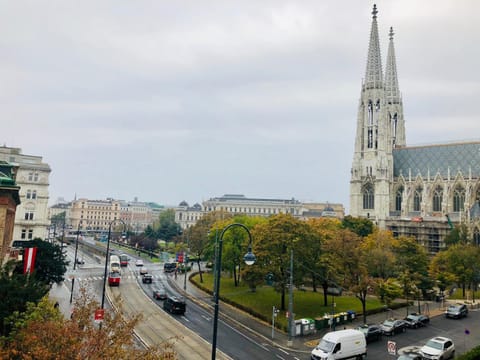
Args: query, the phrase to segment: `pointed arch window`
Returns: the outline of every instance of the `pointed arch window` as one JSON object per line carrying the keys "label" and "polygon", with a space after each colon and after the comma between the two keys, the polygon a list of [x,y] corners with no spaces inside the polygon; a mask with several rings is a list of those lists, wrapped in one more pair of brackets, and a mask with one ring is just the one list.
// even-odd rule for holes
{"label": "pointed arch window", "polygon": [[401,211],[402,209],[402,201],[404,189],[405,188],[401,187],[397,189],[395,200],[395,211]]}
{"label": "pointed arch window", "polygon": [[453,211],[456,212],[460,212],[464,210],[465,194],[465,189],[461,186],[459,186],[455,188],[453,198]]}
{"label": "pointed arch window", "polygon": [[367,148],[373,148],[373,104],[371,100],[369,100],[368,105],[368,115],[367,113],[368,119],[367,138]]}
{"label": "pointed arch window", "polygon": [[478,227],[476,227],[473,232],[473,241],[474,245],[480,246],[480,231]]}
{"label": "pointed arch window", "polygon": [[363,191],[363,209],[374,209],[374,191],[373,186],[369,184],[370,185],[366,185]]}
{"label": "pointed arch window", "polygon": [[435,212],[440,212],[442,209],[443,191],[441,187],[442,186],[437,186],[434,191],[433,196],[432,210]]}
{"label": "pointed arch window", "polygon": [[423,190],[422,187],[417,187],[415,190],[414,194],[413,203],[413,211],[421,211],[422,194]]}

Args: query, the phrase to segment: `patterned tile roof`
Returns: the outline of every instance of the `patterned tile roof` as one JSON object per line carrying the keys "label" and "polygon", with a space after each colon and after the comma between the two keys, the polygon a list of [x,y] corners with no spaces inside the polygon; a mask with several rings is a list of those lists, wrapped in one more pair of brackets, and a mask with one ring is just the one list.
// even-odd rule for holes
{"label": "patterned tile roof", "polygon": [[394,177],[399,177],[402,173],[406,178],[411,170],[412,177],[420,173],[425,177],[428,170],[432,178],[439,172],[444,179],[448,174],[448,170],[450,170],[450,176],[455,176],[458,171],[462,172],[464,176],[469,176],[470,172],[473,177],[480,177],[480,140],[479,142],[457,143],[425,146],[398,148],[393,150],[394,170]]}

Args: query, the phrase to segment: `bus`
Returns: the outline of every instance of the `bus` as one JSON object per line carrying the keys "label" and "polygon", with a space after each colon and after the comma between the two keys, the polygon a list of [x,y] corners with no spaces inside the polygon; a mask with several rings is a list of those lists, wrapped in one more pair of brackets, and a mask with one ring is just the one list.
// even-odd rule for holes
{"label": "bus", "polygon": [[126,254],[121,254],[119,257],[120,261],[120,265],[121,267],[125,267],[128,266],[129,258]]}
{"label": "bus", "polygon": [[117,273],[115,272],[120,272],[120,260],[118,256],[116,255],[111,255],[110,258],[110,272]]}

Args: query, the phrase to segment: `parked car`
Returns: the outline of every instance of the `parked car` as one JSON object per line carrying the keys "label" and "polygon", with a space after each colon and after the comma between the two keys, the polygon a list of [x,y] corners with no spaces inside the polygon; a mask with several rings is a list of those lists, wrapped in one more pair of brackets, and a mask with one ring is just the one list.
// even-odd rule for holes
{"label": "parked car", "polygon": [[163,307],[164,310],[175,314],[184,314],[186,310],[186,305],[185,301],[177,297],[173,296],[169,296],[164,302]]}
{"label": "parked car", "polygon": [[404,320],[396,319],[388,319],[383,322],[381,326],[383,335],[393,335],[398,333],[405,332],[407,328],[407,324]]}
{"label": "parked car", "polygon": [[356,328],[356,330],[358,330],[362,332],[365,336],[367,343],[377,340],[381,339],[382,335],[382,329],[380,325],[372,324],[365,324]]}
{"label": "parked car", "polygon": [[440,337],[435,337],[429,340],[420,350],[420,352],[424,359],[439,359],[446,360],[444,359],[454,358],[455,351],[455,347],[453,342],[450,338]]}
{"label": "parked car", "polygon": [[143,275],[144,275],[148,273],[148,269],[145,267],[141,267],[139,271],[140,274]]}
{"label": "parked car", "polygon": [[164,287],[160,287],[153,290],[153,298],[157,300],[164,300],[168,298],[167,293]]}
{"label": "parked car", "polygon": [[142,283],[149,283],[151,284],[153,280],[153,276],[150,274],[144,274],[142,277]]}
{"label": "parked car", "polygon": [[468,314],[468,308],[466,304],[462,304],[459,303],[455,304],[449,305],[445,313],[446,318],[452,317],[450,318],[457,318],[466,317]]}
{"label": "parked car", "polygon": [[137,267],[140,266],[144,266],[144,263],[142,259],[137,259],[135,263],[135,264]]}
{"label": "parked car", "polygon": [[410,314],[404,319],[407,324],[408,329],[409,328],[415,328],[415,329],[420,327],[425,326],[429,323],[430,320],[428,316],[423,314],[411,313],[413,314]]}
{"label": "parked car", "polygon": [[399,360],[421,360],[423,359],[422,355],[418,352],[411,351],[413,352],[405,352],[396,359]]}

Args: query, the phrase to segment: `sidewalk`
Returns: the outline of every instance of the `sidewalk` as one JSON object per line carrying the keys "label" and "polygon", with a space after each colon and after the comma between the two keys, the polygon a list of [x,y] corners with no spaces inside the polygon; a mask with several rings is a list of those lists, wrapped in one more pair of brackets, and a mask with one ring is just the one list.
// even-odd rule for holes
{"label": "sidewalk", "polygon": [[[266,342],[272,343],[276,346],[286,350],[301,353],[311,353],[311,351],[318,343],[325,333],[329,332],[330,329],[317,330],[314,334],[293,337],[289,347],[289,335],[277,329],[274,330],[274,337],[272,340],[272,326],[257,319],[248,314],[225,303],[220,302],[220,311],[222,316],[226,316],[234,320],[241,326],[251,331],[264,338]],[[191,300],[203,306],[208,306],[213,307],[213,301],[212,296],[195,287],[191,282],[187,281],[186,295],[184,291],[184,275],[182,274],[176,277],[176,280],[174,276],[169,277],[169,282],[176,287],[179,292],[183,294]],[[392,317],[402,319],[407,316],[407,308],[404,307],[399,309],[387,311],[367,316],[367,323],[373,323],[380,324],[386,319]],[[446,305],[430,301],[421,303],[421,311],[432,317],[443,315]],[[353,321],[345,324],[337,325],[336,330],[347,328],[354,328],[363,324],[363,316],[357,316]],[[416,303],[415,305],[408,308],[408,313],[418,312],[418,307]]]}

